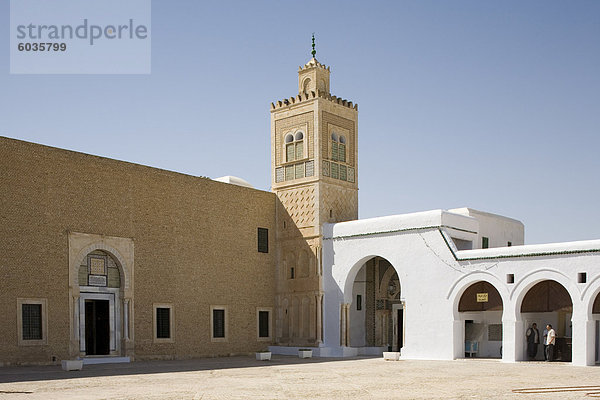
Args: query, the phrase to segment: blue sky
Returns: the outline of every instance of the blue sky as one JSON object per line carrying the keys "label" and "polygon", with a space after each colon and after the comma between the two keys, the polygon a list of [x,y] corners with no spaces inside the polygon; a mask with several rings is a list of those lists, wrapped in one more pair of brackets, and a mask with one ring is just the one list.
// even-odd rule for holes
{"label": "blue sky", "polygon": [[221,1],[174,0],[152,2],[152,73],[148,75],[9,75],[9,3],[0,3],[0,30],[6,39],[0,42],[0,135],[211,178],[230,174],[242,177],[259,189],[270,190],[270,102],[297,94],[297,68],[310,59],[310,34],[316,32],[318,60],[332,67],[331,93],[359,103],[359,203],[361,218],[426,210],[467,206],[516,218],[526,223],[526,244],[600,238],[600,156],[600,1],[319,1]]}

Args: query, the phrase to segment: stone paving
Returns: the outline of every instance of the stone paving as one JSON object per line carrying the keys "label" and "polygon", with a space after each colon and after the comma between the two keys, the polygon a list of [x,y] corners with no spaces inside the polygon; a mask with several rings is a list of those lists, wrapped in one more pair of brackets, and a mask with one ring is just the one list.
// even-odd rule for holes
{"label": "stone paving", "polygon": [[509,364],[494,360],[476,359],[449,361],[419,361],[413,360],[385,361],[381,358],[323,359],[300,359],[288,356],[274,356],[271,361],[257,361],[250,356],[176,361],[153,361],[122,364],[86,365],[82,371],[65,372],[58,366],[0,368],[0,399],[20,400],[53,399],[327,399],[487,399],[496,398],[519,399],[587,399],[600,396],[600,367],[575,367],[569,364],[536,362]]}

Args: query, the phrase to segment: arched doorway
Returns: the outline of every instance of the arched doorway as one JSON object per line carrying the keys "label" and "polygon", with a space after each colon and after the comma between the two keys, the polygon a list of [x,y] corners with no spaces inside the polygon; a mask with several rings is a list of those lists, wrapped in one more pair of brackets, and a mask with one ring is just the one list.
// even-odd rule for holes
{"label": "arched doorway", "polygon": [[491,284],[485,281],[479,281],[470,285],[463,293],[458,304],[458,312],[463,325],[464,341],[464,349],[465,357],[475,357],[498,358],[502,357],[502,324],[503,304],[501,296],[497,289]]}
{"label": "arched doorway", "polygon": [[595,345],[594,360],[596,364],[600,363],[600,292],[596,296],[592,306],[592,318],[595,324]]}
{"label": "arched doorway", "polygon": [[78,301],[79,327],[79,350],[81,355],[92,356],[119,355],[121,350],[122,312],[121,300],[123,296],[121,291],[122,271],[116,259],[108,252],[97,249],[89,253],[82,259],[78,269],[79,297]]}
{"label": "arched doorway", "polygon": [[381,257],[373,257],[360,268],[354,280],[352,287],[352,301],[349,314],[350,342],[350,347],[360,347],[373,349],[372,353],[380,351],[400,351],[404,342],[404,307],[401,298],[401,287],[398,275],[395,269],[389,261]]}
{"label": "arched doorway", "polygon": [[[543,344],[543,332],[547,324],[551,324],[556,333],[556,343],[554,349],[554,360],[571,361],[572,347],[572,327],[571,322],[573,310],[573,305],[572,300],[568,292],[563,285],[556,281],[552,280],[544,280],[531,287],[526,294],[523,299],[520,310],[525,329],[529,328],[534,323],[536,323],[540,332],[540,346],[542,350],[546,347]],[[537,355],[535,359],[539,360],[543,360],[545,356],[543,351],[538,351]],[[525,354],[523,359],[527,359]]]}

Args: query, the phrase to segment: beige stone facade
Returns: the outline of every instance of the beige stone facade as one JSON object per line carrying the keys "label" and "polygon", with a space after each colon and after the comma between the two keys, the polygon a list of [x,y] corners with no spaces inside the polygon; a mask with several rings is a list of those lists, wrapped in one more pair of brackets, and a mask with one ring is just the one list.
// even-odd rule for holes
{"label": "beige stone facade", "polygon": [[[272,332],[275,285],[275,232],[276,196],[271,193],[103,158],[0,137],[0,280],[0,312],[5,322],[0,327],[0,364],[25,363],[49,363],[99,352],[141,359],[226,355],[260,350],[272,343],[272,334],[260,338],[259,315],[268,317],[268,332]],[[110,317],[110,324],[106,323],[109,339],[93,351],[84,344],[86,338],[95,340],[84,327],[96,322],[86,318],[87,311]],[[257,251],[258,228],[268,229],[268,253]],[[220,320],[213,319],[214,309],[224,310]],[[101,311],[105,304],[110,305],[109,312]],[[24,332],[25,326],[33,329],[33,334]],[[214,328],[213,321],[225,323]]]}
{"label": "beige stone facade", "polygon": [[272,193],[167,171],[0,137],[0,278],[4,284],[0,293],[0,313],[8,323],[0,325],[0,364],[25,363],[52,363],[68,358],[102,356],[125,356],[137,359],[161,359],[224,355],[253,352],[273,344],[311,346],[322,344],[322,223],[353,220],[358,217],[357,154],[357,105],[330,94],[330,70],[313,58],[298,71],[299,94],[272,105]]}
{"label": "beige stone facade", "polygon": [[357,124],[358,106],[330,94],[330,69],[313,58],[298,71],[299,95],[271,104],[272,187],[278,198],[276,219],[278,248],[277,254],[278,278],[276,301],[276,344],[287,346],[298,346],[317,345],[322,343],[322,267],[321,260],[322,238],[321,227],[323,223],[358,219],[357,150]]}

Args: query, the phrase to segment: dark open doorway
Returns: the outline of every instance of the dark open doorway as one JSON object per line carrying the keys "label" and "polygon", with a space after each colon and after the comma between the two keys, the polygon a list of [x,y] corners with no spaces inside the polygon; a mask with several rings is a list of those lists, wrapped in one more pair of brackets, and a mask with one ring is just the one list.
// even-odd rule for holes
{"label": "dark open doorway", "polygon": [[398,309],[397,312],[397,338],[398,342],[397,343],[397,348],[399,352],[403,346],[403,309]]}
{"label": "dark open doorway", "polygon": [[85,300],[85,339],[86,355],[108,355],[110,350],[110,333],[109,300]]}

